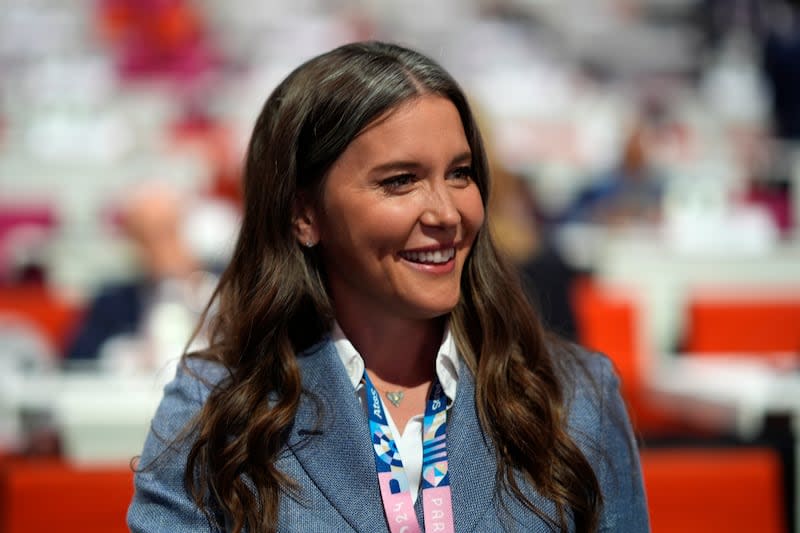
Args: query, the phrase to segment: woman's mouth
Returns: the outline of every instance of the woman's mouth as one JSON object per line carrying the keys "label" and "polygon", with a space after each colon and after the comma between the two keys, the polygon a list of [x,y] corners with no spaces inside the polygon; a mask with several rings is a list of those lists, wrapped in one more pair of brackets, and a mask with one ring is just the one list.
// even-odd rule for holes
{"label": "woman's mouth", "polygon": [[452,260],[455,255],[455,248],[453,247],[432,251],[405,251],[399,252],[400,257],[408,261],[421,264],[443,264]]}

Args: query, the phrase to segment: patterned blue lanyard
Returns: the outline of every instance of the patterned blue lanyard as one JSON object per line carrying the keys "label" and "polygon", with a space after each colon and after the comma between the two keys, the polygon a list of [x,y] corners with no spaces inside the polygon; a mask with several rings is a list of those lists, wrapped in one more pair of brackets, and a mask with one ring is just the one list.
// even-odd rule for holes
{"label": "patterned blue lanyard", "polygon": [[[398,451],[396,442],[392,435],[381,398],[365,370],[364,380],[374,455],[384,509],[391,533],[422,533],[415,514],[407,477]],[[451,493],[448,470],[446,435],[447,401],[440,382],[435,378],[426,406],[423,425],[422,489],[424,520],[428,531],[454,533]]]}

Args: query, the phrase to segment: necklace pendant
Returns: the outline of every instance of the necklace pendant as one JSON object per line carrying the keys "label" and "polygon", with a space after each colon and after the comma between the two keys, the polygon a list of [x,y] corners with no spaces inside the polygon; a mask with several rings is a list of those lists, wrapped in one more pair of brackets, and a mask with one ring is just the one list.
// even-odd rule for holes
{"label": "necklace pendant", "polygon": [[404,391],[386,391],[385,394],[387,398],[395,407],[399,407],[400,404],[404,396]]}

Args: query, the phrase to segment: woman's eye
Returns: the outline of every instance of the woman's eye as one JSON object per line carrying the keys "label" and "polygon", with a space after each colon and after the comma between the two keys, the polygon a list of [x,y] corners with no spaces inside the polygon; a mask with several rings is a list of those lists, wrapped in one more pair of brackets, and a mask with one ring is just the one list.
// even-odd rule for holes
{"label": "woman's eye", "polygon": [[457,168],[452,171],[452,178],[458,180],[465,181],[471,181],[474,177],[474,169],[470,166],[463,166]]}
{"label": "woman's eye", "polygon": [[379,182],[381,187],[388,192],[391,192],[403,189],[414,182],[415,176],[412,174],[400,174],[383,180]]}

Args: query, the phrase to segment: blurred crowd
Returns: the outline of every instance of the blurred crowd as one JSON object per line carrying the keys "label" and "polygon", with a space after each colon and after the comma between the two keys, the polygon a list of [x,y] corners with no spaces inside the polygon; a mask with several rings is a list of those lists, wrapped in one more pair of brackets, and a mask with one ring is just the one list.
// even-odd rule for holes
{"label": "blurred crowd", "polygon": [[[554,330],[580,341],[571,295],[575,279],[592,274],[607,236],[641,236],[681,253],[765,254],[796,241],[800,200],[800,6],[790,0],[482,0],[427,2],[284,0],[81,0],[67,4],[53,0],[5,0],[0,21],[0,351],[20,369],[95,365],[108,373],[159,369],[182,352],[234,243],[240,206],[239,166],[254,117],[277,81],[297,62],[346,41],[375,38],[406,43],[436,58],[462,82],[480,111],[494,176],[493,233],[522,271],[532,297]],[[20,311],[43,330],[6,326],[20,319]]]}

